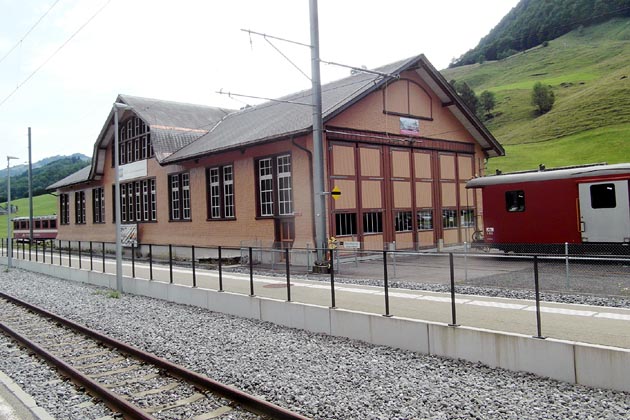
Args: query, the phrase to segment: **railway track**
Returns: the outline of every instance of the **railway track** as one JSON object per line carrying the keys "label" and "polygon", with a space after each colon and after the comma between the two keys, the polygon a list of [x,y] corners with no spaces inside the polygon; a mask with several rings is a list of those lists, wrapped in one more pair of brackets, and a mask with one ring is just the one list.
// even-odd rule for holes
{"label": "railway track", "polygon": [[216,381],[80,325],[0,292],[0,329],[29,350],[46,360],[64,375],[127,419],[184,419],[203,420],[227,418],[236,420],[263,419],[306,419],[305,417]]}

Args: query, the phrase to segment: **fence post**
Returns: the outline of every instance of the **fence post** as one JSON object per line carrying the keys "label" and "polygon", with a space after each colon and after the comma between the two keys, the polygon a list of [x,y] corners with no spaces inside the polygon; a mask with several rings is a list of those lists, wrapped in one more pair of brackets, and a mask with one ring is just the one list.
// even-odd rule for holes
{"label": "fence post", "polygon": [[253,252],[252,247],[249,247],[248,250],[249,265],[250,279],[250,296],[254,296],[254,290],[253,269]]}
{"label": "fence post", "polygon": [[538,259],[538,258],[535,254],[534,259],[534,273],[535,289],[536,309],[537,331],[537,335],[533,338],[544,339],[546,338],[541,334],[541,325],[540,306],[539,283]]}
{"label": "fence post", "polygon": [[196,278],[195,263],[195,248],[193,244],[191,247],[192,272],[193,284],[193,288],[196,288],[197,286]]}
{"label": "fence post", "polygon": [[39,242],[35,241],[35,261],[38,262],[38,243]]}
{"label": "fence post", "polygon": [[90,271],[93,271],[93,242],[91,241],[89,242],[90,260]]}
{"label": "fence post", "polygon": [[[23,260],[27,259],[25,257],[25,241],[22,241],[22,258]],[[29,247],[29,257],[30,255],[30,245]]]}
{"label": "fence post", "polygon": [[71,259],[71,242],[69,239],[68,244],[68,255],[69,263],[68,267],[72,268]]}
{"label": "fence post", "polygon": [[50,255],[51,265],[54,264],[54,253],[53,255],[54,247],[54,239],[51,239],[50,250]]}
{"label": "fence post", "polygon": [[102,272],[105,273],[106,271],[105,251],[105,242],[102,242]]}
{"label": "fence post", "polygon": [[152,255],[152,244],[149,244],[149,265],[150,273],[149,280],[151,281],[153,280]]}
{"label": "fence post", "polygon": [[335,309],[336,307],[335,296],[335,291],[334,282],[335,278],[334,265],[334,250],[330,249],[329,252],[330,264],[330,268],[331,292],[331,309]]}
{"label": "fence post", "polygon": [[81,250],[81,241],[78,241],[78,251],[79,265],[79,269],[83,268],[82,267],[82,262],[81,255],[82,257]]}
{"label": "fence post", "polygon": [[289,248],[285,248],[285,258],[286,270],[287,294],[287,301],[290,302],[291,300],[291,296],[290,277],[290,262],[289,258],[290,256],[289,252]]}
{"label": "fence post", "polygon": [[62,266],[62,259],[61,240],[58,240],[59,259],[59,265]]}
{"label": "fence post", "polygon": [[135,278],[135,246],[133,242],[132,242],[131,246],[132,264],[132,278]]}
{"label": "fence post", "polygon": [[569,268],[569,249],[568,242],[565,242],[565,264],[566,280],[565,285],[568,290],[570,287]]}
{"label": "fence post", "polygon": [[42,254],[43,260],[44,265],[46,262],[46,240],[44,240],[42,244],[43,248]]}
{"label": "fence post", "polygon": [[468,278],[467,263],[468,247],[468,243],[466,242],[464,242],[464,281],[467,282]]}
{"label": "fence post", "polygon": [[391,317],[389,305],[388,277],[387,256],[387,250],[383,250],[383,265],[384,283],[385,305],[385,317]]}
{"label": "fence post", "polygon": [[173,273],[172,254],[172,244],[169,244],[169,265],[170,281],[171,285],[173,282]]}
{"label": "fence post", "polygon": [[223,288],[222,269],[222,247],[218,245],[218,266],[219,286],[219,292],[223,292]]}
{"label": "fence post", "polygon": [[[33,260],[32,259],[31,250],[31,245],[32,245],[30,241],[29,242],[29,253],[28,251],[29,261]],[[25,241],[23,241],[23,248],[25,245]]]}
{"label": "fence post", "polygon": [[453,254],[452,251],[449,255],[450,277],[451,308],[452,322],[447,325],[451,326],[459,326],[456,321],[456,307],[455,296],[454,261]]}

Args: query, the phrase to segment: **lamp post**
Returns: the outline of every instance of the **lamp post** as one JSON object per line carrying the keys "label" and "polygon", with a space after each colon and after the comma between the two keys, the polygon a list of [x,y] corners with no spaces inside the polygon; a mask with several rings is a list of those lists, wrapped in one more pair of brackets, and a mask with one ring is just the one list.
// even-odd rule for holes
{"label": "lamp post", "polygon": [[11,223],[11,195],[10,172],[10,159],[18,159],[17,157],[7,156],[7,242],[8,254],[7,265],[7,269],[10,269],[12,266],[12,245],[10,225]]}
{"label": "lamp post", "polygon": [[116,243],[116,288],[119,293],[123,293],[122,268],[122,254],[121,231],[121,219],[120,196],[119,150],[119,118],[118,111],[120,110],[131,109],[131,106],[121,103],[113,103],[114,119],[114,148],[115,170],[115,195],[114,199],[115,207],[115,225],[116,233],[115,237]]}

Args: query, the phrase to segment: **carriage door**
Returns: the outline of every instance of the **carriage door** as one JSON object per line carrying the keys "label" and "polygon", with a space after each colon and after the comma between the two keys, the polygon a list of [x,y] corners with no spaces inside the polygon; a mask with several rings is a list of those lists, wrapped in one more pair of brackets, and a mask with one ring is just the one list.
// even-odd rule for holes
{"label": "carriage door", "polygon": [[583,242],[630,242],[630,213],[628,180],[579,184],[580,224]]}

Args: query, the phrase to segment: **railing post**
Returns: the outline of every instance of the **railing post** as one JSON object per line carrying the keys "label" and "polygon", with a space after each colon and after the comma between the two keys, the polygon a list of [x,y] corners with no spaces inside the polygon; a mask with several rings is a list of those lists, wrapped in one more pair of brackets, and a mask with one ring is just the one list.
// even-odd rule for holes
{"label": "railing post", "polygon": [[467,263],[468,249],[468,243],[466,242],[464,242],[464,282],[467,283],[468,279],[468,267]]}
{"label": "railing post", "polygon": [[62,266],[62,244],[61,240],[58,240],[59,259],[59,265]]}
{"label": "railing post", "polygon": [[35,261],[38,262],[38,243],[39,242],[35,241]]}
{"label": "railing post", "polygon": [[222,248],[220,245],[218,248],[218,265],[219,285],[219,292],[223,292],[223,288],[222,269]]}
{"label": "railing post", "polygon": [[51,265],[54,264],[54,253],[53,255],[54,247],[54,239],[51,239],[50,250],[50,255]]}
{"label": "railing post", "polygon": [[135,278],[135,246],[133,242],[132,242],[131,246],[132,264],[132,278]]}
{"label": "railing post", "polygon": [[43,248],[42,254],[43,260],[44,265],[46,262],[46,240],[44,240],[42,244]]}
{"label": "railing post", "polygon": [[191,246],[192,268],[192,274],[193,284],[193,288],[196,288],[197,286],[196,278],[195,263],[195,249],[194,245]]}
{"label": "railing post", "polygon": [[[28,254],[29,258],[29,261],[32,261],[31,249],[32,245],[30,241],[29,242],[29,250]],[[25,243],[23,240],[23,244]]]}
{"label": "railing post", "polygon": [[78,241],[78,251],[79,265],[79,269],[83,268],[82,267],[82,262],[81,245],[81,241]]}
{"label": "railing post", "polygon": [[449,253],[450,278],[451,307],[452,317],[452,322],[447,325],[452,326],[459,326],[456,321],[456,313],[455,290],[455,285],[454,266],[454,262],[453,253]]}
{"label": "railing post", "polygon": [[105,251],[105,242],[102,242],[102,272],[105,273],[106,271]]}
{"label": "railing post", "polygon": [[[25,241],[22,241],[22,258],[23,260],[27,259],[25,257]],[[30,245],[29,247],[29,257],[30,255]]]}
{"label": "railing post", "polygon": [[172,244],[169,244],[169,266],[170,282],[172,285],[173,281],[173,273],[172,254]]}
{"label": "railing post", "polygon": [[93,271],[93,243],[91,240],[89,243],[90,261],[90,271]]}
{"label": "railing post", "polygon": [[385,312],[384,316],[387,317],[391,317],[389,303],[388,277],[387,256],[387,250],[383,250],[383,267],[384,283],[385,305]]}
{"label": "railing post", "polygon": [[250,279],[250,296],[255,296],[254,291],[253,267],[253,252],[252,247],[249,247],[248,250],[249,265]]}
{"label": "railing post", "polygon": [[68,267],[72,268],[71,259],[71,242],[69,239],[68,244],[68,255],[69,263]]}
{"label": "railing post", "polygon": [[535,254],[534,259],[534,273],[535,289],[536,309],[537,331],[537,335],[533,338],[544,339],[546,338],[541,334],[541,319],[540,306],[539,283],[538,257]]}
{"label": "railing post", "polygon": [[569,268],[569,247],[568,242],[565,242],[565,266],[566,278],[565,285],[568,290],[570,287]]}
{"label": "railing post", "polygon": [[290,276],[290,262],[289,258],[290,256],[289,252],[289,248],[285,248],[285,261],[286,267],[285,272],[286,276],[287,288],[287,301],[289,302],[291,301],[291,297]]}
{"label": "railing post", "polygon": [[153,257],[152,248],[152,244],[149,244],[149,265],[150,273],[149,280],[152,281],[153,279],[153,270],[152,255]]}
{"label": "railing post", "polygon": [[330,248],[329,252],[330,270],[331,292],[331,309],[337,308],[336,307],[335,291],[334,280],[334,250]]}

